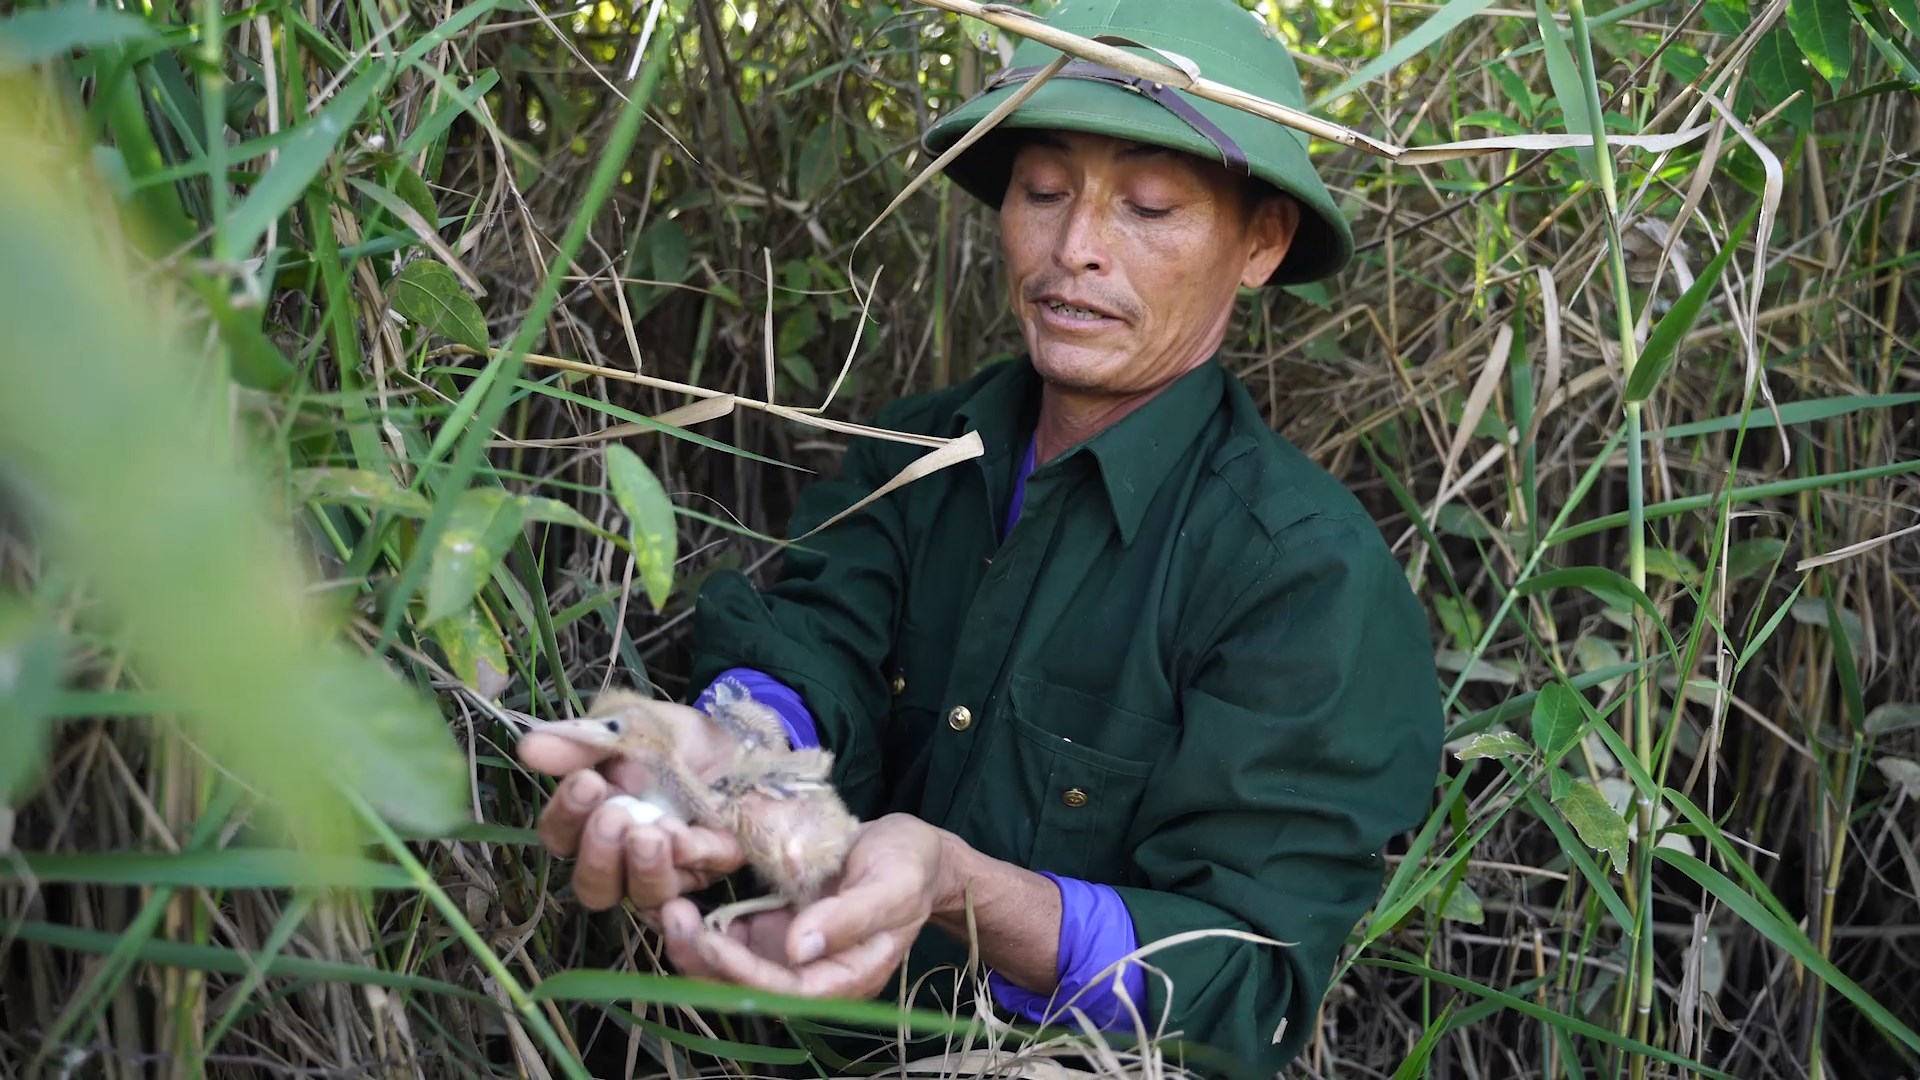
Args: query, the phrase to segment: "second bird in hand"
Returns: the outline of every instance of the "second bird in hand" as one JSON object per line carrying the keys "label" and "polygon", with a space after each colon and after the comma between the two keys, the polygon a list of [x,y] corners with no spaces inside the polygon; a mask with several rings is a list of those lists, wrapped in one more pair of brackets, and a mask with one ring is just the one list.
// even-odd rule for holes
{"label": "second bird in hand", "polygon": [[679,707],[624,690],[609,690],[599,695],[580,719],[542,722],[534,729],[595,747],[611,749],[641,763],[652,778],[652,789],[618,797],[641,824],[667,817],[736,835],[748,864],[771,893],[725,905],[705,916],[708,927],[721,932],[739,916],[787,907],[802,908],[818,899],[841,870],[859,824],[830,782],[832,753],[818,748],[791,750],[776,713],[729,677],[716,684],[711,718],[734,739],[737,751],[724,770],[711,781],[701,779],[679,753],[677,724],[667,710]]}

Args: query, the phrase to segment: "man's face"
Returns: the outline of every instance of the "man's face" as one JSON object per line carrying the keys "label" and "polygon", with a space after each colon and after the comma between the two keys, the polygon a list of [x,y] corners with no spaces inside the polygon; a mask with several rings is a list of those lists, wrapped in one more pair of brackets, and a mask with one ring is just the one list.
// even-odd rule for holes
{"label": "man's face", "polygon": [[1001,208],[1000,239],[1007,270],[1009,297],[1038,372],[1057,387],[1092,394],[1126,396],[1158,388],[1213,353],[1225,333],[1238,286],[1256,287],[1267,280],[1284,255],[1298,223],[1298,205],[1281,195],[1249,210],[1235,178],[1219,165],[1185,154],[1109,137],[1071,132],[1031,132],[1017,153]]}

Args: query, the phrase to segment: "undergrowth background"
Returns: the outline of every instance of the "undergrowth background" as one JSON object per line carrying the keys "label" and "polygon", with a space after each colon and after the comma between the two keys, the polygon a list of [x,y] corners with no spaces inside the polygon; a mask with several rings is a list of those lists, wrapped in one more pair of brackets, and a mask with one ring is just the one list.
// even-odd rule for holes
{"label": "undergrowth background", "polygon": [[[514,715],[566,716],[610,682],[685,699],[681,635],[702,576],[721,565],[771,573],[794,494],[849,441],[796,408],[858,423],[894,395],[947,384],[1020,346],[997,276],[993,216],[938,180],[854,242],[926,162],[917,134],[1006,60],[1009,34],[916,3],[695,0],[557,9],[514,0],[237,0],[139,7],[18,6],[0,29],[0,789],[0,1073],[67,1076],[833,1074],[851,1066],[797,1046],[824,1028],[868,1022],[885,1061],[897,1011],[885,1005],[791,1004],[662,977],[653,944],[631,913],[583,914],[528,831],[550,784],[513,764]],[[1920,859],[1914,848],[1920,717],[1914,253],[1920,118],[1913,1],[1635,2],[1607,9],[1264,1],[1251,7],[1295,49],[1316,112],[1396,145],[1577,130],[1599,105],[1610,136],[1707,129],[1669,152],[1517,149],[1418,167],[1316,141],[1316,155],[1362,243],[1355,266],[1329,284],[1245,298],[1224,355],[1282,431],[1366,500],[1429,609],[1452,733],[1428,825],[1394,845],[1390,886],[1355,940],[1298,1076],[1913,1076],[1920,1053]],[[1060,1049],[962,1017],[917,1017],[966,1047]],[[1178,1058],[1093,1053],[1102,1072],[1162,1075]]]}

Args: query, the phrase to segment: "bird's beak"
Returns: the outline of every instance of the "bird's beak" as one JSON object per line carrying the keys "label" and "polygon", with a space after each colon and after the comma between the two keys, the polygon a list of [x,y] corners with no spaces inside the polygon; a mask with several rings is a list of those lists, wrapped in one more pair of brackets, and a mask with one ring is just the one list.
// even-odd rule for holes
{"label": "bird's beak", "polygon": [[528,734],[539,733],[552,734],[585,745],[607,748],[617,746],[618,736],[607,729],[604,722],[588,718],[548,721],[532,725]]}

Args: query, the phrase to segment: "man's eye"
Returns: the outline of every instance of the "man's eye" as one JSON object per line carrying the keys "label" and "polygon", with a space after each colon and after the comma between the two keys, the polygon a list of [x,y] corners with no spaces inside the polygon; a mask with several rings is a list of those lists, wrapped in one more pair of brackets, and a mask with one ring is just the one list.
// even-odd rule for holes
{"label": "man's eye", "polygon": [[1053,203],[1064,197],[1064,193],[1053,191],[1042,191],[1029,188],[1027,192],[1028,201],[1044,204]]}
{"label": "man's eye", "polygon": [[1150,219],[1157,219],[1167,217],[1172,211],[1171,207],[1153,207],[1135,204],[1134,210],[1139,216]]}

